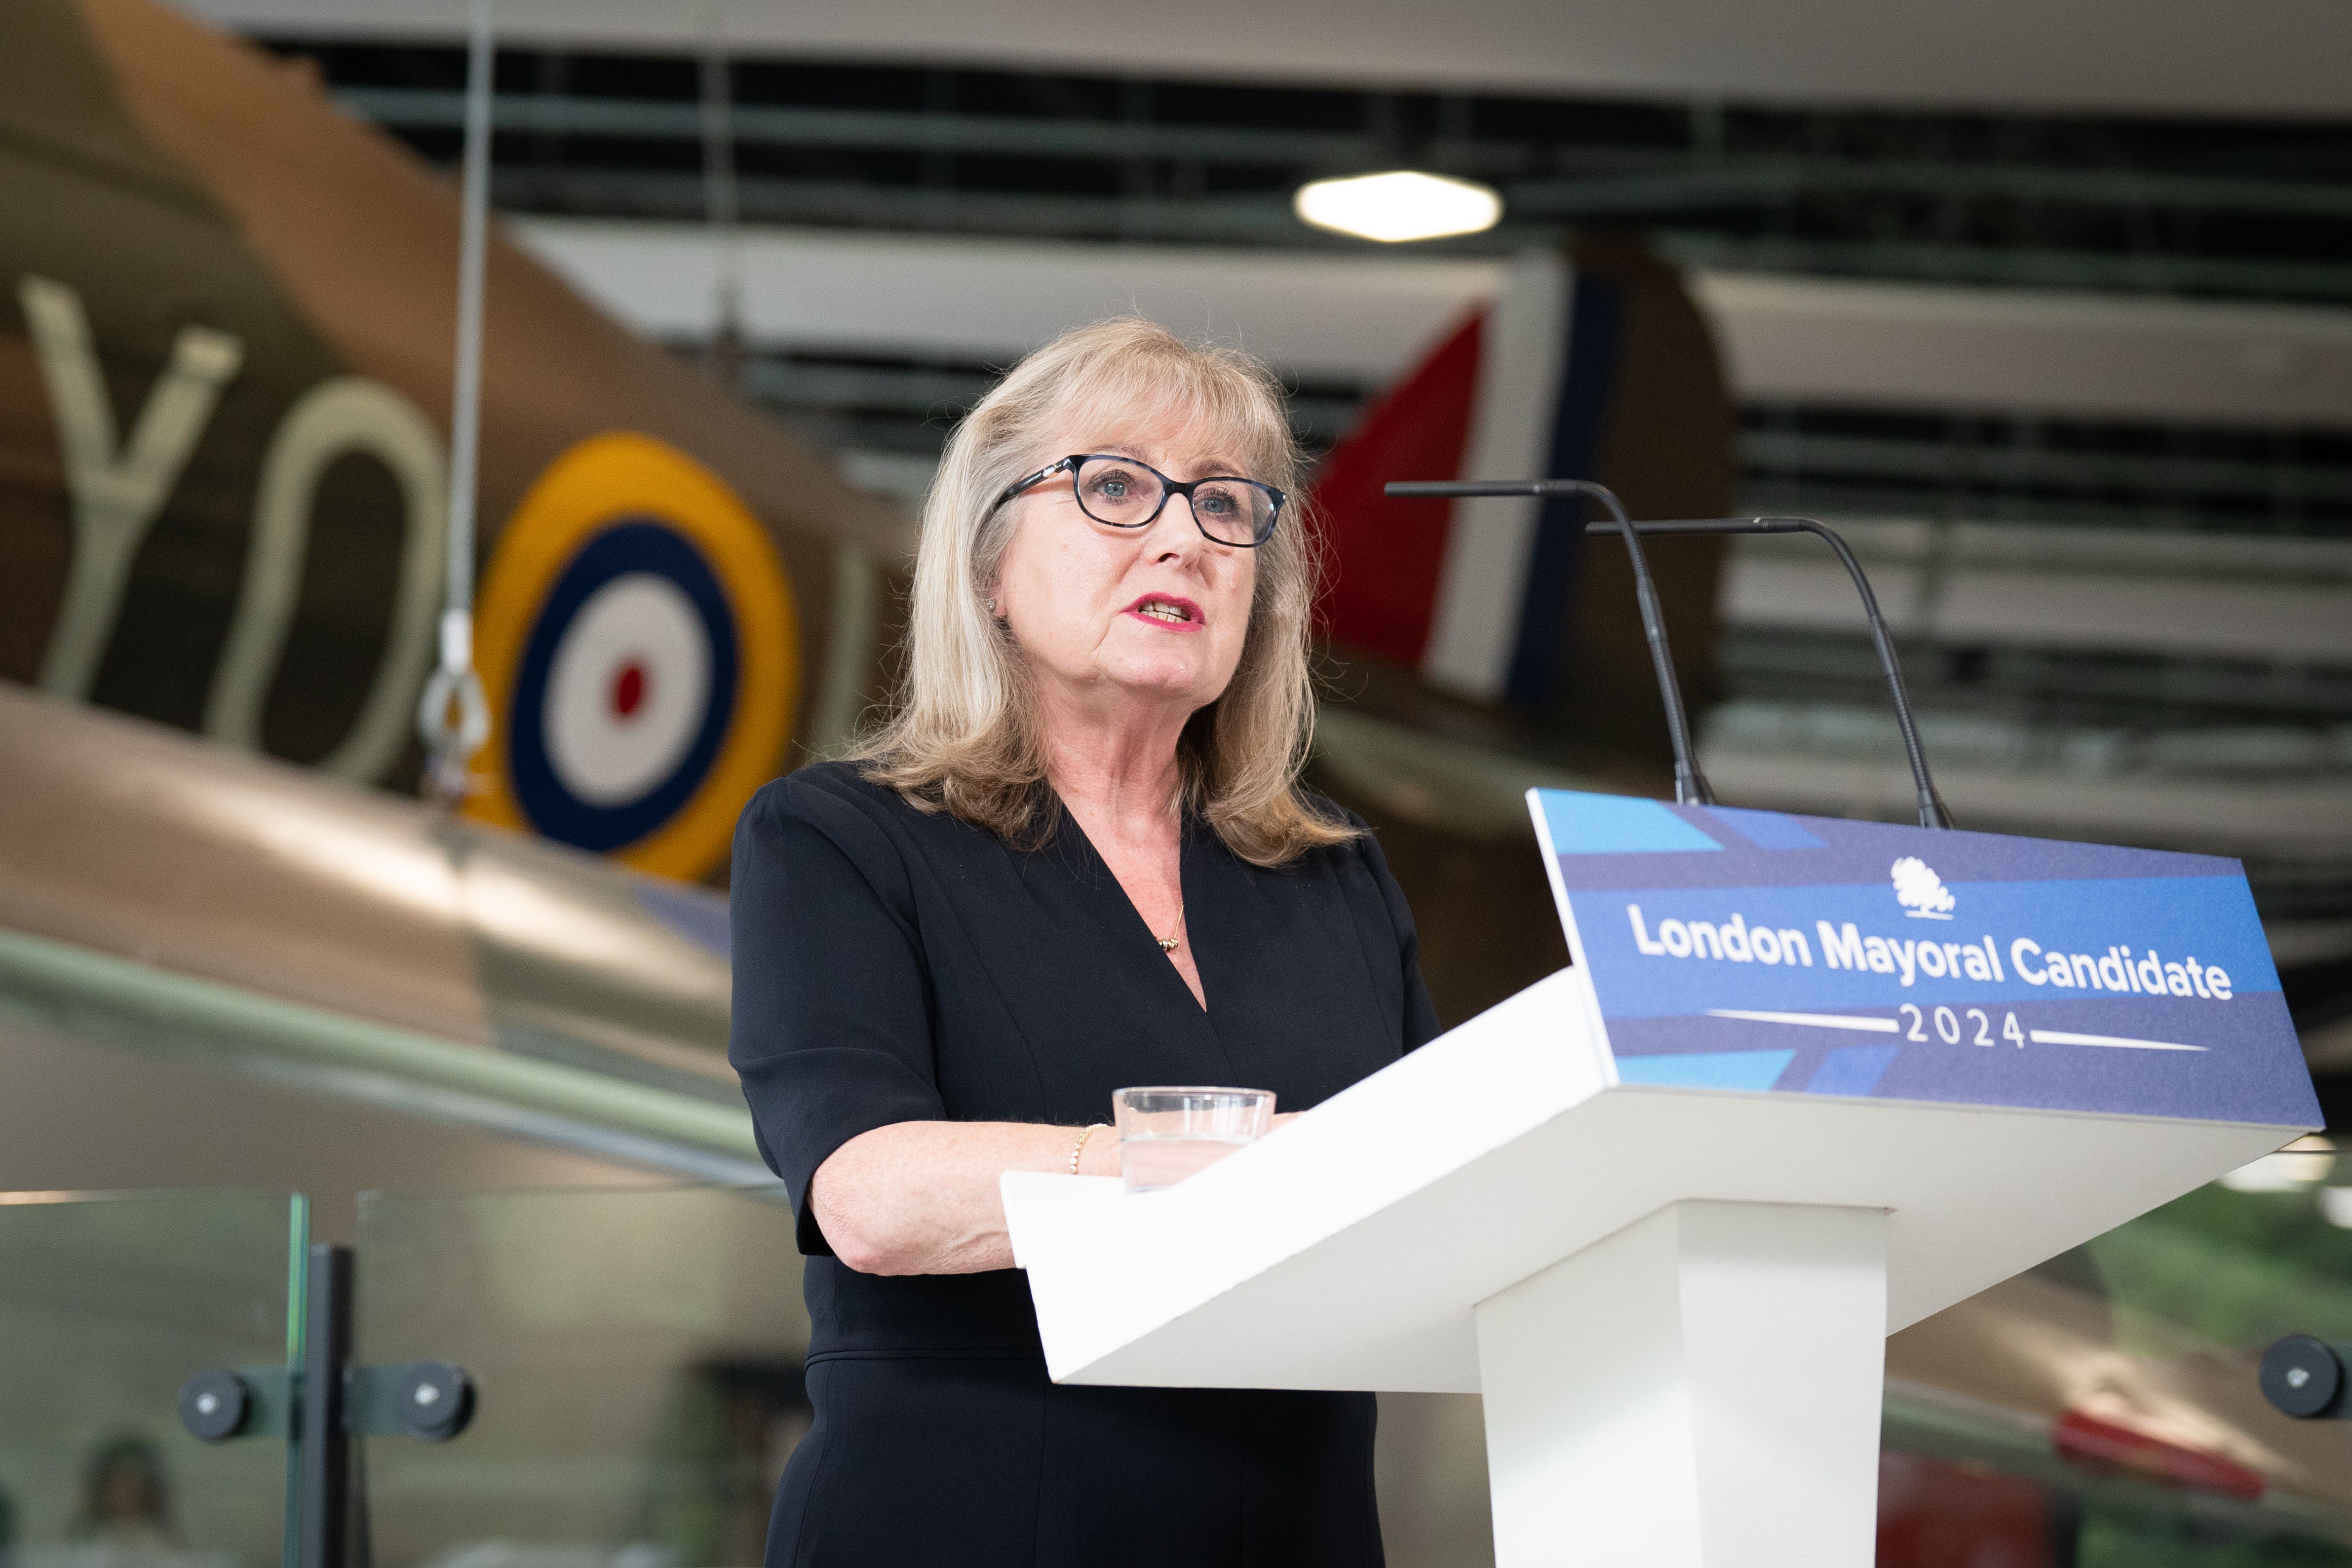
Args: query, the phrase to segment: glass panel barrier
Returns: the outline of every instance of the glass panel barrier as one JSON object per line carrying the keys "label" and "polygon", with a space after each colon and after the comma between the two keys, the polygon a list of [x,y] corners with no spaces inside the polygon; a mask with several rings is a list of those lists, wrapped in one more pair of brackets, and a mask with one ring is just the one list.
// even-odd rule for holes
{"label": "glass panel barrier", "polygon": [[791,1214],[778,1190],[667,1187],[457,1195],[368,1194],[360,1204],[355,1348],[365,1364],[438,1357],[465,1368],[478,1393],[471,1427],[444,1446],[388,1436],[366,1438],[362,1465],[373,1568],[741,1568],[760,1563],[775,1481],[810,1422],[802,1374],[808,1333]]}
{"label": "glass panel barrier", "polygon": [[[284,1430],[283,1395],[296,1355],[308,1207],[296,1195],[244,1193],[92,1194],[0,1193],[0,1560],[13,1568],[276,1568],[289,1562],[292,1442]],[[196,1371],[236,1369],[278,1391],[276,1407],[260,1409],[254,1434],[217,1444],[202,1444],[180,1425],[178,1391]]]}
{"label": "glass panel barrier", "polygon": [[[807,1337],[789,1213],[772,1193],[695,1187],[455,1196],[372,1195],[362,1202],[356,1351],[367,1364],[436,1357],[464,1366],[480,1395],[472,1428],[442,1448],[377,1436],[363,1454],[374,1568],[744,1568],[760,1561],[775,1479],[810,1419],[800,1373]],[[2352,1423],[2293,1421],[2263,1402],[2253,1372],[2264,1347],[2286,1332],[2352,1342],[2352,1168],[2332,1187],[2333,1157],[2296,1156],[2210,1186],[1906,1331],[1891,1341],[1880,1510],[1879,1568],[2352,1568]],[[1391,1562],[1400,1568],[1491,1563],[1475,1396],[1384,1398],[1380,1479]]]}

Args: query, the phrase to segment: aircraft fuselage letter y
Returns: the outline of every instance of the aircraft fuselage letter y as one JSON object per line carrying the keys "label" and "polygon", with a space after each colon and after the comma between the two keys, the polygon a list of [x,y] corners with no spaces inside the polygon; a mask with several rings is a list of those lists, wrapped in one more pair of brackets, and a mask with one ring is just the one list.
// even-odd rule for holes
{"label": "aircraft fuselage letter y", "polygon": [[201,326],[184,326],[126,444],[118,444],[117,423],[79,297],[70,287],[28,275],[20,281],[18,295],[49,395],[71,498],[73,549],[62,601],[41,670],[41,686],[55,695],[86,698],[112,632],[132,561],[203,434],[225,385],[238,373],[244,344],[232,335]]}

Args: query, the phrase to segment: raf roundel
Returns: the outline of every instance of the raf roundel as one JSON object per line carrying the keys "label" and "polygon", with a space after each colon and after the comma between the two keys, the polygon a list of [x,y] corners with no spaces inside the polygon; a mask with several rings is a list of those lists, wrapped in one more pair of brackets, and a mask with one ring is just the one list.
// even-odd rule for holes
{"label": "raf roundel", "polygon": [[794,608],[786,578],[763,529],[719,479],[677,450],[642,435],[609,433],[575,445],[549,465],[514,513],[486,570],[478,617],[478,662],[493,706],[492,779],[467,812],[673,876],[698,877],[725,852],[742,804],[776,768],[799,688]]}

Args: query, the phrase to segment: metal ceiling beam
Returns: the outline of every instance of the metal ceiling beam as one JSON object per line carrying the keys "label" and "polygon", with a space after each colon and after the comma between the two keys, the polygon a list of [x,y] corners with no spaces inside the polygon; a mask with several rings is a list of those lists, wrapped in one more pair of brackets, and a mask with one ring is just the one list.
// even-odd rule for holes
{"label": "metal ceiling beam", "polygon": [[1523,215],[1572,216],[1614,213],[1662,213],[1734,205],[1774,204],[1821,195],[1916,197],[1938,200],[2002,198],[2025,203],[2123,208],[2258,212],[2321,219],[2352,219],[2352,184],[2007,164],[1761,158],[1632,175],[1518,181],[1506,188],[1510,206]]}
{"label": "metal ceiling beam", "polygon": [[1739,443],[1742,463],[1768,476],[1860,482],[1874,479],[1909,480],[1958,488],[2034,487],[2200,498],[2231,497],[2269,509],[2289,503],[2352,507],[2352,471],[2291,463],[2265,464],[2210,459],[2059,451],[2046,448],[1961,445],[1937,441],[1909,441],[1765,430],[1743,432]]}
{"label": "metal ceiling beam", "polygon": [[[1990,488],[1965,493],[1951,502],[1952,512],[1972,523],[2083,528],[2128,533],[2165,528],[2261,534],[2280,538],[2342,539],[2345,528],[2286,513],[2234,507],[2200,507],[2186,497],[2121,502],[2055,498]],[[1895,486],[1823,472],[1801,477],[1750,471],[1740,478],[1738,509],[1743,515],[1793,514],[1909,517],[1937,509],[1939,497],[1916,486]]]}
{"label": "metal ceiling beam", "polygon": [[[1060,157],[1097,160],[1145,157],[1212,162],[1355,167],[1378,142],[1356,134],[908,111],[784,108],[738,103],[730,110],[737,141],[754,145]],[[494,121],[499,131],[699,141],[701,110],[696,102],[505,94],[495,102]],[[335,90],[335,101],[361,117],[403,128],[453,129],[463,125],[462,92],[398,88],[345,88]],[[1522,150],[1464,145],[1463,155],[1501,166],[1525,167]]]}
{"label": "metal ceiling beam", "polygon": [[[1179,199],[1068,195],[738,175],[738,200],[743,217],[755,221],[841,225],[877,228],[1003,235],[1148,238],[1193,243],[1235,242],[1358,249],[1361,244],[1315,231],[1297,222],[1285,196],[1244,195]],[[703,203],[701,176],[597,169],[550,169],[508,166],[494,173],[493,192],[502,207],[699,218]],[[1523,231],[1489,231],[1485,250],[1506,249],[1527,240]]]}
{"label": "metal ceiling beam", "polygon": [[[1524,178],[1507,187],[1509,204],[1524,215],[1567,216],[1772,204],[1821,194],[2005,199],[2095,206],[2271,213],[2314,218],[2352,218],[2352,183],[2008,164],[1738,157],[1699,163],[1670,152],[1454,138],[1420,149],[1421,155],[1450,170],[1508,176],[1564,155],[1616,166],[1617,172],[1569,178]],[[1151,158],[1325,169],[1362,168],[1394,160],[1399,149],[1377,135],[1082,120],[735,105],[731,112],[737,141],[753,145],[1107,159]],[[699,140],[702,112],[696,102],[516,94],[499,97],[493,114],[499,130],[612,137]],[[456,129],[463,124],[463,93],[424,89],[346,87],[334,95],[347,110],[382,123],[416,129]]]}
{"label": "metal ceiling beam", "polygon": [[1992,285],[2128,294],[2213,295],[2296,300],[2352,299],[2352,266],[2189,256],[2116,253],[2022,246],[1976,246],[1898,241],[1811,240],[1736,236],[1693,229],[1664,228],[1651,231],[1653,240],[1672,258],[1686,266],[1721,269]]}

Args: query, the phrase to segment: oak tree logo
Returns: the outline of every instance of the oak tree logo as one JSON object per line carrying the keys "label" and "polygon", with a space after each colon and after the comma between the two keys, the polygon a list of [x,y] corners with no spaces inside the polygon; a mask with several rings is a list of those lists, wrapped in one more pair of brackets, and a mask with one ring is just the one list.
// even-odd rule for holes
{"label": "oak tree logo", "polygon": [[1909,917],[1949,920],[1957,901],[1951,892],[1944,886],[1937,873],[1916,856],[1906,856],[1893,862],[1890,873],[1895,893]]}

